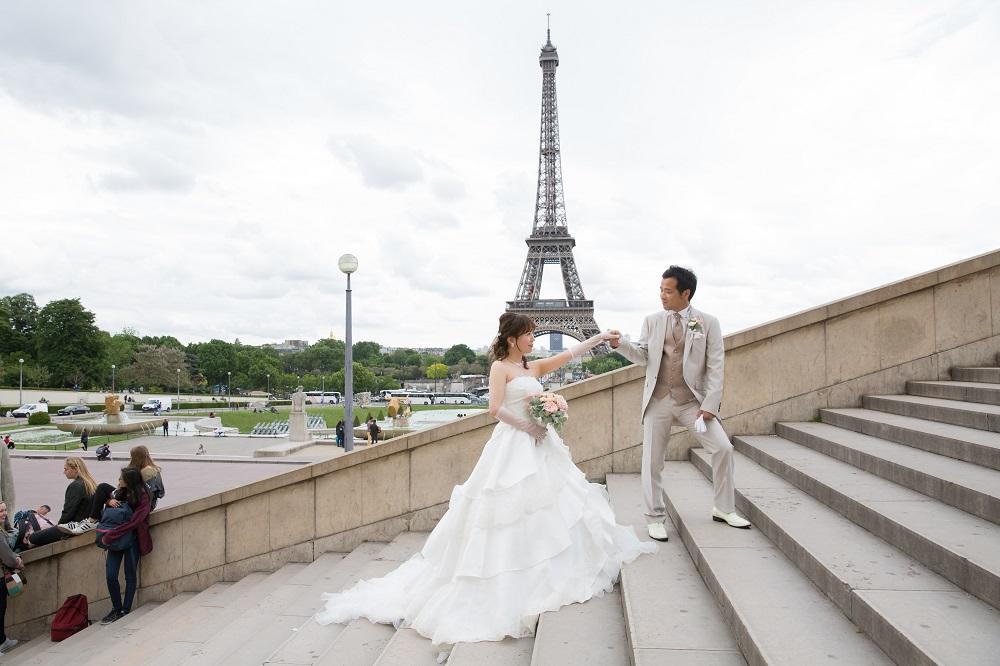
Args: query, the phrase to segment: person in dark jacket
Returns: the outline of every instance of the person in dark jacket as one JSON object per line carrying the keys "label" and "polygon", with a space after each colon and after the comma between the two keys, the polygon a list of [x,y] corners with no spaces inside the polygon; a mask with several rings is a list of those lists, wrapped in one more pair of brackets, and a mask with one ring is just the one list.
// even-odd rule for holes
{"label": "person in dark jacket", "polygon": [[91,505],[91,500],[97,488],[97,484],[81,458],[72,455],[65,460],[63,473],[71,482],[66,490],[62,513],[56,527],[48,528],[32,534],[27,538],[33,546],[46,545],[67,537],[67,534],[57,526],[82,520],[88,516]]}
{"label": "person in dark jacket", "polygon": [[[5,589],[0,591],[0,654],[5,654],[18,644],[18,640],[7,637],[4,628],[7,603],[7,593]],[[8,568],[18,570],[24,567],[22,559],[14,554],[5,538],[0,538],[0,561]],[[7,507],[5,502],[0,501],[0,524],[6,523],[7,517]]]}
{"label": "person in dark jacket", "polygon": [[342,448],[346,445],[344,444],[345,434],[345,424],[343,420],[339,420],[336,425],[335,432],[336,430],[336,436],[337,446]]}
{"label": "person in dark jacket", "polygon": [[88,449],[89,434],[87,429],[84,429],[81,435],[80,442],[81,440],[81,448],[85,451],[89,450]]}
{"label": "person in dark jacket", "polygon": [[[147,521],[151,506],[149,492],[140,470],[133,467],[123,467],[115,496],[107,501],[110,507],[116,507],[126,501],[133,512],[130,520],[105,533],[101,538],[103,545],[110,545],[132,530],[136,532],[136,538],[126,550],[108,550],[106,564],[106,581],[113,608],[101,621],[102,624],[109,624],[130,613],[136,590],[138,562],[141,555],[145,555],[153,550]],[[123,560],[125,572],[125,592],[122,598],[119,580],[119,573]]]}

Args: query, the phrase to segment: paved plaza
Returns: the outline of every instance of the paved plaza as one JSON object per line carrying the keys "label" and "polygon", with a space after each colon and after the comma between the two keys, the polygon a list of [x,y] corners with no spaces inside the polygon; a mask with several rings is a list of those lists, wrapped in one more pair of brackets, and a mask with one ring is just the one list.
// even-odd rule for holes
{"label": "paved plaza", "polygon": [[[275,441],[267,438],[229,437],[158,437],[150,436],[121,441],[112,445],[112,461],[97,462],[92,444],[89,451],[12,452],[11,461],[15,485],[17,509],[34,508],[43,503],[50,505],[55,516],[59,515],[68,481],[62,473],[64,459],[71,455],[80,455],[97,481],[116,484],[121,467],[128,462],[130,447],[145,444],[162,470],[167,495],[159,502],[158,509],[179,504],[280,474],[310,463],[343,455],[342,449],[329,445],[314,445],[288,456],[277,458],[253,458],[253,450]],[[194,456],[200,442],[204,443],[208,454],[200,456]]]}

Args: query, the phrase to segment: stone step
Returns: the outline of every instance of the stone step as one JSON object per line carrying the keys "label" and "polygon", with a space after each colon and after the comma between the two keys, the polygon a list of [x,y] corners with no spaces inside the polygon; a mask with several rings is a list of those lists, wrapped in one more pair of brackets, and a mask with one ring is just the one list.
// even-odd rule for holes
{"label": "stone step", "polygon": [[341,554],[328,554],[318,558],[309,564],[297,564],[298,570],[282,569],[284,576],[269,594],[241,613],[234,611],[234,618],[210,639],[199,645],[181,646],[175,653],[179,664],[200,665],[227,663],[261,664],[317,611],[322,591],[317,585],[338,570],[343,561]]}
{"label": "stone step", "polygon": [[[287,664],[312,664],[332,644],[343,627],[339,625],[321,626],[312,619],[312,615],[322,607],[322,597],[318,594],[309,596],[304,595],[295,603],[284,611],[293,614],[304,615],[308,617],[295,631],[268,656],[264,663]],[[377,542],[364,542],[344,557],[339,554],[327,553],[320,556],[317,561],[324,558],[342,557],[340,563],[315,579],[315,586],[324,592],[341,590],[354,584],[364,567],[376,558],[386,544]],[[305,607],[299,609],[293,608],[297,604]]]}
{"label": "stone step", "polygon": [[1000,384],[1000,367],[956,367],[950,369],[950,375],[953,380],[958,381],[999,384]]}
{"label": "stone step", "polygon": [[789,440],[928,496],[994,523],[1000,523],[1000,471],[913,448],[825,423],[777,423],[776,434]]}
{"label": "stone step", "polygon": [[[518,639],[509,637],[501,641],[488,641],[472,643],[459,643],[455,645],[447,662],[448,666],[530,666],[532,662],[532,655],[536,639],[532,637],[525,637]],[[580,664],[578,662],[559,659],[554,661],[544,662],[552,664]],[[586,636],[581,634],[576,637],[586,641]],[[382,666],[381,662],[376,666]],[[536,627],[536,632],[540,630]]]}
{"label": "stone step", "polygon": [[1000,405],[1000,385],[981,382],[949,381],[945,380],[935,381],[911,381],[907,382],[907,394],[914,395],[994,405]]}
{"label": "stone step", "polygon": [[539,618],[529,663],[533,666],[544,666],[548,664],[573,664],[579,666],[628,666],[629,662],[625,623],[620,589],[617,585],[614,590],[599,597],[592,598],[585,602],[565,606],[556,611],[544,613]]}
{"label": "stone step", "polygon": [[[618,650],[609,650],[611,658],[604,662],[600,650],[581,663],[618,665],[630,662],[638,666],[654,666],[662,664],[720,664],[738,666],[746,663],[717,602],[707,587],[673,526],[666,521],[670,542],[660,543],[658,553],[642,556],[622,569],[619,585],[621,593],[627,643],[624,659]],[[639,475],[608,474],[607,485],[616,520],[621,524],[632,526],[644,541],[648,542]],[[665,483],[704,481],[692,465],[672,467],[664,471]],[[536,644],[548,640],[543,630],[536,639]],[[551,662],[538,659],[533,666],[546,666]]]}
{"label": "stone step", "polygon": [[840,409],[821,409],[820,415],[823,422],[940,455],[946,456],[1000,471],[1000,434],[973,428],[861,408]]}
{"label": "stone step", "polygon": [[176,657],[173,653],[177,641],[188,641],[192,643],[202,643],[210,639],[234,618],[234,607],[241,612],[255,604],[269,592],[268,575],[263,573],[251,573],[235,583],[216,583],[175,608],[147,631],[141,631],[119,640],[112,648],[81,662],[93,666],[102,666],[108,664],[126,664],[130,666],[136,663],[150,664],[159,663],[175,664]]}
{"label": "stone step", "polygon": [[61,660],[82,662],[102,653],[110,643],[116,642],[136,633],[167,616],[176,608],[186,603],[197,595],[187,592],[177,595],[166,602],[161,603],[155,602],[145,604],[121,619],[109,625],[103,626],[96,622],[86,629],[63,641],[56,643],[46,640],[47,648],[39,653],[35,658],[16,663],[33,664],[43,664]]}
{"label": "stone step", "polygon": [[[872,638],[897,664],[964,664],[969,666],[993,664],[1000,649],[1000,612],[965,592],[874,535],[741,454],[736,453],[737,506],[805,575],[829,597],[854,624]],[[692,461],[708,479],[712,474],[710,456],[702,449],[692,449]]]}
{"label": "stone step", "polygon": [[427,639],[411,628],[399,628],[392,636],[379,656],[374,663],[374,666],[436,666],[438,662],[438,656],[443,652],[447,652],[447,646],[435,646]]}
{"label": "stone step", "polygon": [[861,402],[864,408],[906,416],[995,432],[1000,432],[1000,407],[978,403],[907,395],[887,395],[883,396],[864,396]]}
{"label": "stone step", "polygon": [[1000,607],[1000,527],[956,508],[777,436],[739,436],[732,439],[737,450],[902,551],[961,588],[995,607]]}
{"label": "stone step", "polygon": [[705,582],[716,598],[749,664],[774,666],[831,663],[858,664],[889,664],[893,663],[879,647],[857,629],[825,595],[758,529],[738,530],[711,519],[712,487],[690,462],[667,462],[665,468],[679,478],[665,482],[667,511]]}
{"label": "stone step", "polygon": [[[367,666],[375,664],[397,632],[393,626],[373,623],[366,619],[359,618],[342,627],[335,639],[315,663],[324,666]],[[366,579],[383,576],[398,567],[400,563],[419,551],[427,537],[427,533],[413,532],[403,532],[379,552],[378,559],[371,561],[361,570],[358,579]],[[424,653],[429,653],[433,650],[429,640],[416,636],[413,641],[422,643]],[[395,651],[389,655],[390,659]]]}

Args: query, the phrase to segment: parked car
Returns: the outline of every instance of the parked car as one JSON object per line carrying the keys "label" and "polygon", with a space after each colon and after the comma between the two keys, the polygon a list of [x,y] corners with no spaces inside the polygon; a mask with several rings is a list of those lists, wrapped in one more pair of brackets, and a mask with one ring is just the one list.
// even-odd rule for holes
{"label": "parked car", "polygon": [[37,412],[43,412],[48,413],[48,404],[44,402],[37,403],[29,403],[24,405],[13,411],[12,416],[18,418],[28,417]]}
{"label": "parked car", "polygon": [[79,404],[77,405],[69,405],[57,411],[57,415],[62,416],[90,413],[90,409],[88,405]]}
{"label": "parked car", "polygon": [[160,398],[158,399],[150,399],[140,407],[143,412],[151,412],[170,411],[172,404],[172,398]]}

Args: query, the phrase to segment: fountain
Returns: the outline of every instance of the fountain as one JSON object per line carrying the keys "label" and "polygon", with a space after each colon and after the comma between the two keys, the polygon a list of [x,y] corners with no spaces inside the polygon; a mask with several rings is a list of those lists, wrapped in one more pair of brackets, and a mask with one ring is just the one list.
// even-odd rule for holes
{"label": "fountain", "polygon": [[105,396],[105,408],[103,416],[98,418],[85,418],[56,424],[58,429],[79,435],[86,430],[90,436],[98,435],[140,432],[151,435],[162,423],[162,419],[158,417],[134,420],[122,411],[122,403],[117,396]]}

